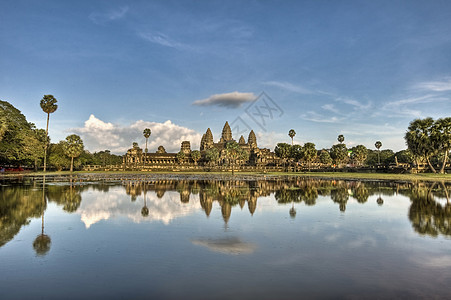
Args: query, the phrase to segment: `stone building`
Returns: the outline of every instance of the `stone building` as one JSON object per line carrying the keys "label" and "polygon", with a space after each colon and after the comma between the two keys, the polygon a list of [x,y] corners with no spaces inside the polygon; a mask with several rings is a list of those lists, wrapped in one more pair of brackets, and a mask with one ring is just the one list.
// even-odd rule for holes
{"label": "stone building", "polygon": [[[219,141],[215,143],[211,130],[208,128],[205,134],[203,134],[200,145],[201,158],[198,163],[199,166],[215,165],[218,166],[228,165],[229,161],[226,148],[227,144],[231,142],[236,142],[233,138],[231,129],[227,121],[223,128]],[[162,167],[178,166],[181,162],[177,161],[177,153],[167,153],[163,146],[159,146],[157,153],[145,153],[135,143],[132,148],[128,150],[124,157],[124,161],[125,167],[131,168],[145,166],[151,167],[155,166]],[[273,166],[278,165],[279,159],[270,149],[264,148],[258,148],[256,135],[252,129],[246,141],[242,135],[237,142],[240,148],[249,154],[247,161],[239,161],[240,165],[261,167],[264,166]],[[180,151],[185,154],[185,158],[182,163],[184,165],[194,165],[194,161],[191,157],[191,150],[190,141],[182,141]],[[216,149],[219,154],[218,161],[213,163],[208,161],[207,154],[212,149]]]}

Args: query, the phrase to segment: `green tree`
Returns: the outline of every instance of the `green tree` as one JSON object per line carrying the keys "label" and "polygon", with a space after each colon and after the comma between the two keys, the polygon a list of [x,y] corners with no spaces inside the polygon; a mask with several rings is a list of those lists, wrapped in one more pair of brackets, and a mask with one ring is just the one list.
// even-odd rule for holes
{"label": "green tree", "polygon": [[348,152],[345,144],[340,143],[340,144],[333,145],[330,151],[330,155],[331,157],[338,166],[347,160],[348,156]]}
{"label": "green tree", "polygon": [[182,164],[184,161],[186,156],[184,152],[180,151],[176,154],[176,157],[179,163]]}
{"label": "green tree", "polygon": [[418,165],[418,161],[424,159],[428,164],[432,173],[437,173],[430,161],[430,159],[436,152],[436,148],[435,150],[432,137],[433,131],[434,120],[429,117],[424,119],[416,119],[409,124],[408,130],[405,135],[406,145],[407,143],[408,148],[413,155],[417,165]]}
{"label": "green tree", "polygon": [[302,149],[302,153],[303,159],[307,162],[308,166],[308,170],[309,172],[311,167],[310,165],[313,160],[317,157],[317,151],[315,147],[315,144],[310,142],[306,142],[308,143],[305,143]]}
{"label": "green tree", "polygon": [[290,156],[291,152],[291,147],[289,144],[285,143],[278,143],[275,148],[274,151],[276,155],[277,156],[282,159],[282,160],[285,166],[287,160]]}
{"label": "green tree", "polygon": [[23,114],[11,104],[5,101],[0,101],[0,163],[17,165],[22,164],[31,164],[35,161],[35,157],[42,157],[42,151],[35,149],[41,145],[39,145],[39,131],[35,129],[34,124],[28,122]]}
{"label": "green tree", "polygon": [[290,129],[288,134],[289,136],[292,140],[292,146],[294,142],[293,141],[294,137],[296,134],[295,130],[294,129]]}
{"label": "green tree", "polygon": [[226,154],[232,165],[232,175],[234,175],[234,170],[237,159],[238,160],[242,161],[247,160],[248,156],[247,152],[241,148],[239,144],[235,141],[229,141],[226,145]]}
{"label": "green tree", "polygon": [[[48,137],[49,118],[50,114],[56,111],[58,106],[56,105],[57,101],[54,97],[53,95],[44,95],[43,99],[41,99],[40,104],[41,107],[44,112],[47,113],[46,133],[46,137]],[[48,144],[46,144],[44,148],[44,167],[43,171],[45,172],[46,171],[47,153]]]}
{"label": "green tree", "polygon": [[211,163],[209,164],[214,164],[218,162],[219,158],[219,154],[220,154],[218,149],[216,148],[211,148],[206,151],[206,159]]}
{"label": "green tree", "polygon": [[356,161],[358,165],[362,165],[363,162],[367,159],[368,153],[368,149],[363,145],[358,145],[352,148],[352,158]]}
{"label": "green tree", "polygon": [[447,162],[451,147],[451,117],[446,117],[448,118],[443,118],[436,120],[433,126],[432,134],[432,138],[437,151],[441,152],[443,159],[439,172],[443,174],[445,169],[446,164]]}
{"label": "green tree", "polygon": [[74,134],[73,134],[66,137],[66,141],[63,144],[63,148],[65,155],[66,155],[71,158],[70,168],[70,172],[73,172],[73,168],[74,158],[78,157],[83,151],[84,147],[83,142],[79,136]]}
{"label": "green tree", "polygon": [[342,144],[344,141],[345,140],[344,135],[340,134],[337,139],[340,144]]}
{"label": "green tree", "polygon": [[375,146],[377,148],[378,152],[378,165],[380,165],[380,148],[382,147],[382,143],[380,141],[376,141]]}
{"label": "green tree", "polygon": [[200,151],[196,150],[195,150],[191,152],[191,156],[193,160],[195,163],[196,166],[198,161],[201,157],[201,155]]}
{"label": "green tree", "polygon": [[319,160],[320,159],[321,164],[329,165],[329,167],[332,163],[332,159],[328,151],[324,149],[320,152]]}
{"label": "green tree", "polygon": [[49,149],[49,154],[50,152],[48,159],[49,166],[55,167],[58,171],[60,171],[64,168],[66,168],[70,167],[70,159],[65,155],[63,144],[66,142],[62,141],[58,142],[60,143],[54,144],[50,144]]}

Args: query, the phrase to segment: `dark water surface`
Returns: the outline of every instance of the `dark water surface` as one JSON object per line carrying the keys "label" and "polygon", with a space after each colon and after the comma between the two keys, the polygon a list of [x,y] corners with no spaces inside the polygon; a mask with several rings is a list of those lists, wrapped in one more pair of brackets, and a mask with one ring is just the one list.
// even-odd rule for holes
{"label": "dark water surface", "polygon": [[91,177],[47,177],[43,183],[43,177],[2,180],[0,203],[0,299],[212,299],[377,298],[451,298],[451,186],[442,183],[370,182],[291,178],[242,178],[238,180],[211,177],[207,180],[194,177],[117,177],[106,179]]}

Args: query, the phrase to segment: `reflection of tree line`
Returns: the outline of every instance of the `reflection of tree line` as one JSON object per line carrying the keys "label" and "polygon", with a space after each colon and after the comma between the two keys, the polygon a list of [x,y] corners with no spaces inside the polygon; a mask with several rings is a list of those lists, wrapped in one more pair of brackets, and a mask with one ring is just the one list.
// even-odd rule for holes
{"label": "reflection of tree line", "polygon": [[81,201],[81,191],[86,189],[88,186],[76,185],[70,180],[69,184],[61,185],[45,185],[45,177],[38,180],[24,179],[18,182],[13,182],[12,185],[1,187],[0,203],[0,247],[13,239],[16,234],[20,231],[21,227],[29,224],[31,218],[36,218],[41,217],[41,232],[34,241],[33,246],[38,255],[43,255],[47,253],[50,247],[50,237],[44,233],[44,215],[48,202],[53,202],[61,206],[66,212],[71,213],[76,211],[80,205]]}
{"label": "reflection of tree line", "polygon": [[[257,198],[263,196],[268,196],[273,193],[278,203],[285,204],[292,204],[289,213],[293,217],[297,214],[293,203],[303,203],[308,206],[314,206],[319,196],[323,197],[329,196],[334,203],[338,204],[340,211],[345,212],[347,203],[351,197],[359,203],[366,203],[371,196],[377,196],[377,204],[382,205],[384,196],[399,194],[409,197],[412,201],[409,211],[408,216],[415,231],[419,233],[434,236],[441,234],[451,236],[451,205],[449,200],[450,186],[444,183],[406,182],[402,183],[384,182],[366,182],[319,179],[306,179],[297,178],[291,179],[257,180],[245,181],[233,180],[229,181],[219,180],[163,180],[137,181],[129,180],[123,181],[123,185],[127,194],[131,196],[132,202],[144,193],[144,201],[141,213],[144,217],[149,215],[149,209],[146,202],[146,193],[154,192],[158,198],[163,198],[167,191],[177,191],[180,195],[180,202],[189,203],[191,194],[199,195],[200,205],[208,217],[215,201],[220,205],[223,218],[226,223],[230,219],[232,208],[239,205],[242,210],[246,205],[250,213],[254,214],[257,207]],[[42,232],[35,241],[34,248],[38,254],[46,254],[50,245],[50,238],[44,234],[44,213],[49,201],[62,206],[63,210],[69,213],[76,212],[82,201],[81,193],[89,188],[105,192],[113,185],[107,181],[85,184],[71,181],[63,185],[57,184],[48,184],[44,186],[41,180],[24,179],[17,183],[1,187],[0,202],[0,247],[7,243],[19,232],[21,227],[29,224],[31,218],[42,218]],[[436,198],[447,199],[445,204],[439,203]]]}

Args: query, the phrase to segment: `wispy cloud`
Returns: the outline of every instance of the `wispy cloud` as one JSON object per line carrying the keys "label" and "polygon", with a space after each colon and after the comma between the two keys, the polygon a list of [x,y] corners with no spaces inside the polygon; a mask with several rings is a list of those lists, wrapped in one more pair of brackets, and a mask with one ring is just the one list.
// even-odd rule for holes
{"label": "wispy cloud", "polygon": [[190,50],[194,49],[190,45],[182,43],[171,38],[165,34],[160,32],[142,32],[138,34],[141,38],[152,43],[167,47],[174,48],[180,50]]}
{"label": "wispy cloud", "polygon": [[100,13],[96,12],[90,14],[89,17],[94,23],[99,24],[103,24],[123,18],[126,14],[128,12],[129,8],[128,6],[123,6],[125,7],[122,7],[110,10],[109,11]]}
{"label": "wispy cloud", "polygon": [[333,104],[326,104],[322,106],[321,107],[321,108],[327,111],[331,112],[335,114],[341,114],[339,115],[343,114],[338,110],[340,109],[336,108]]}
{"label": "wispy cloud", "polygon": [[427,91],[438,92],[442,92],[451,91],[451,77],[446,77],[444,80],[440,81],[428,81],[419,83],[414,86],[414,88]]}
{"label": "wispy cloud", "polygon": [[217,94],[212,95],[205,99],[197,100],[192,103],[193,105],[202,106],[217,106],[231,108],[236,108],[240,107],[243,103],[255,101],[256,97],[253,93],[243,93],[235,91],[231,93]]}
{"label": "wispy cloud", "polygon": [[339,118],[335,116],[329,117],[319,114],[313,111],[309,111],[306,113],[299,116],[305,120],[320,123],[338,123],[344,120],[342,119],[344,118]]}
{"label": "wispy cloud", "polygon": [[291,83],[287,82],[273,81],[262,82],[266,85],[278,87],[289,91],[301,94],[310,94],[314,93],[310,90],[299,85],[295,85]]}
{"label": "wispy cloud", "polygon": [[365,104],[353,99],[341,97],[337,98],[335,100],[342,103],[350,105],[357,109],[364,110],[371,108],[372,104],[373,103],[369,102]]}

